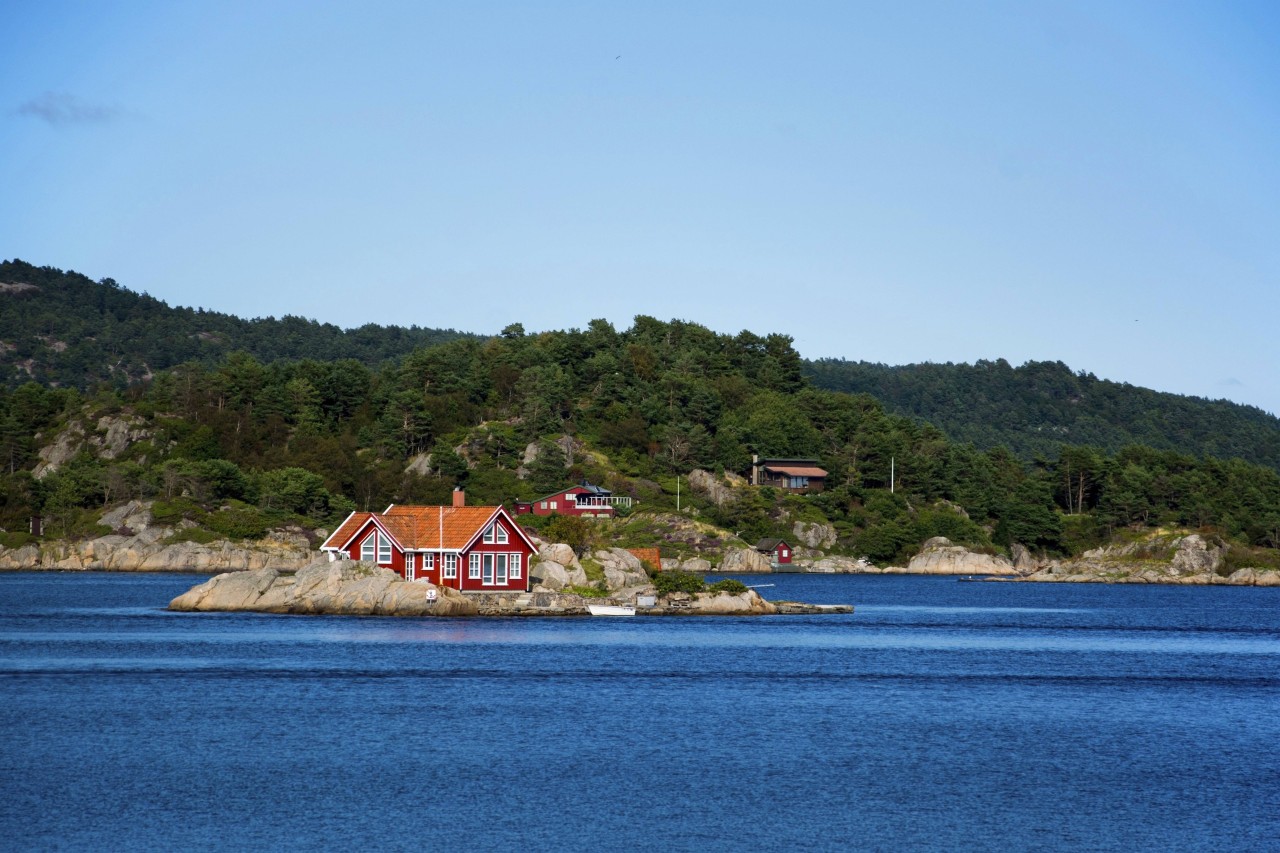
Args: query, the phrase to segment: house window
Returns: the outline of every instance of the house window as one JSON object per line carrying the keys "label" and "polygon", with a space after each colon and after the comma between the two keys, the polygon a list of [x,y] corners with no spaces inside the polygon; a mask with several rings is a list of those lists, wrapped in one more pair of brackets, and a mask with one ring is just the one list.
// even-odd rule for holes
{"label": "house window", "polygon": [[809,484],[809,478],[806,476],[794,476],[790,478],[790,482],[789,487],[793,489],[800,489],[807,488]]}
{"label": "house window", "polygon": [[554,501],[550,501],[550,509],[554,511],[555,510],[556,510],[558,506],[557,502],[553,500]]}
{"label": "house window", "polygon": [[422,555],[422,567],[429,570],[435,568],[435,555],[432,553],[426,553]]}
{"label": "house window", "polygon": [[469,556],[469,579],[479,579],[481,576],[481,555],[474,553]]}
{"label": "house window", "polygon": [[780,557],[785,558],[788,556],[788,550],[784,547],[779,550]]}
{"label": "house window", "polygon": [[493,544],[495,540],[494,537],[494,526],[491,526],[485,529],[483,536],[483,542],[486,544]]}
{"label": "house window", "polygon": [[510,577],[513,579],[517,579],[521,578],[521,573],[522,569],[521,565],[522,559],[522,555],[518,553],[514,553],[510,555]]}
{"label": "house window", "polygon": [[371,534],[363,540],[360,551],[360,560],[364,562],[373,562],[375,557],[375,538],[376,534]]}
{"label": "house window", "polygon": [[540,502],[540,508],[544,510],[548,508],[548,502],[544,500]]}
{"label": "house window", "polygon": [[509,554],[483,554],[482,558],[483,562],[483,571],[482,584],[491,586],[496,585],[500,586],[508,584]]}
{"label": "house window", "polygon": [[447,578],[457,578],[457,570],[458,556],[454,554],[443,555],[443,575]]}
{"label": "house window", "polygon": [[378,535],[377,552],[377,559],[379,564],[391,564],[392,558],[391,541],[379,531]]}
{"label": "house window", "polygon": [[508,544],[508,533],[504,525],[494,523],[494,527],[496,540],[497,544]]}

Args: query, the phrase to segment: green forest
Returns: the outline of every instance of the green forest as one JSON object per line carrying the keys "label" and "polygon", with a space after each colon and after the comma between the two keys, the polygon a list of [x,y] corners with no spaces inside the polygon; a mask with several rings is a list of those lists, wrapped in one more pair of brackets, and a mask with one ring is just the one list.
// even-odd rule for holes
{"label": "green forest", "polygon": [[[534,498],[585,477],[640,500],[638,511],[673,508],[676,478],[696,469],[745,473],[752,454],[816,457],[831,474],[826,491],[805,497],[752,488],[725,507],[694,499],[691,510],[746,539],[787,534],[794,519],[832,522],[841,537],[833,550],[886,563],[907,559],[931,535],[998,552],[1017,542],[1045,555],[1074,553],[1129,531],[1172,525],[1212,532],[1239,549],[1280,547],[1280,473],[1268,465],[1134,443],[1117,448],[1054,441],[1027,459],[1005,446],[955,439],[919,418],[891,412],[872,395],[817,388],[788,336],[716,333],[694,323],[640,316],[624,331],[598,319],[583,329],[528,334],[516,323],[492,338],[456,337],[389,358],[273,359],[245,351],[188,359],[141,382],[55,387],[31,381],[0,393],[0,527],[20,532],[33,511],[45,515],[51,535],[89,535],[102,506],[139,496],[156,500],[156,516],[196,521],[186,536],[254,537],[279,524],[330,526],[354,508],[380,509],[392,502],[441,503],[455,486],[465,487],[473,504]],[[40,452],[74,423],[84,432],[79,453],[40,479],[34,476]],[[113,429],[134,436],[118,454],[103,455]]]}
{"label": "green forest", "polygon": [[806,362],[805,374],[816,386],[830,390],[871,394],[891,411],[933,423],[953,439],[985,448],[1004,446],[1021,458],[1052,457],[1062,443],[1092,446],[1115,452],[1130,444],[1225,458],[1242,458],[1280,470],[1280,419],[1254,407],[1158,392],[1075,372],[1060,362],[1029,362],[1017,368],[1002,359],[966,364],[919,364],[896,366],[832,359]]}

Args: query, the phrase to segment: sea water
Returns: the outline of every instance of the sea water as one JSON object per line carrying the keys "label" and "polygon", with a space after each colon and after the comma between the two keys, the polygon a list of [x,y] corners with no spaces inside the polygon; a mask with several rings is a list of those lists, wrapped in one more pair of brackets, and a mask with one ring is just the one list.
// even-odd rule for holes
{"label": "sea water", "polygon": [[737,618],[411,619],[169,613],[163,606],[202,577],[175,574],[20,573],[0,575],[0,847],[7,849],[683,849],[1280,850],[1280,589],[971,583],[945,578],[789,575],[750,579],[766,597],[857,605],[852,615]]}

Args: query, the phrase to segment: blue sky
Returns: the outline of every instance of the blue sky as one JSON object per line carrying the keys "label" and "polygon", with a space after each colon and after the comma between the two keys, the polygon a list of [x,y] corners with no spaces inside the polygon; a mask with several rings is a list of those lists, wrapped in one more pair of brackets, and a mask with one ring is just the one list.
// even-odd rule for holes
{"label": "blue sky", "polygon": [[579,327],[600,316],[625,329],[636,314],[692,320],[722,331],[787,332],[803,354],[891,362],[1055,359],[1102,377],[1173,392],[1240,401],[1280,414],[1280,7],[1277,3],[581,3],[57,2],[6,4],[0,15],[0,255],[106,277],[171,302],[254,316],[297,314],[340,324],[417,324],[491,333],[516,320],[531,330]]}

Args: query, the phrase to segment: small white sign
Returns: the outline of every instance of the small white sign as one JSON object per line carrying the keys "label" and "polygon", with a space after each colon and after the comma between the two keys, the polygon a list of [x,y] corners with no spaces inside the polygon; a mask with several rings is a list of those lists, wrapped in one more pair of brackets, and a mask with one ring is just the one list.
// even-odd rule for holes
{"label": "small white sign", "polygon": [[436,588],[431,588],[426,591],[426,600],[430,602],[436,601],[438,594]]}

